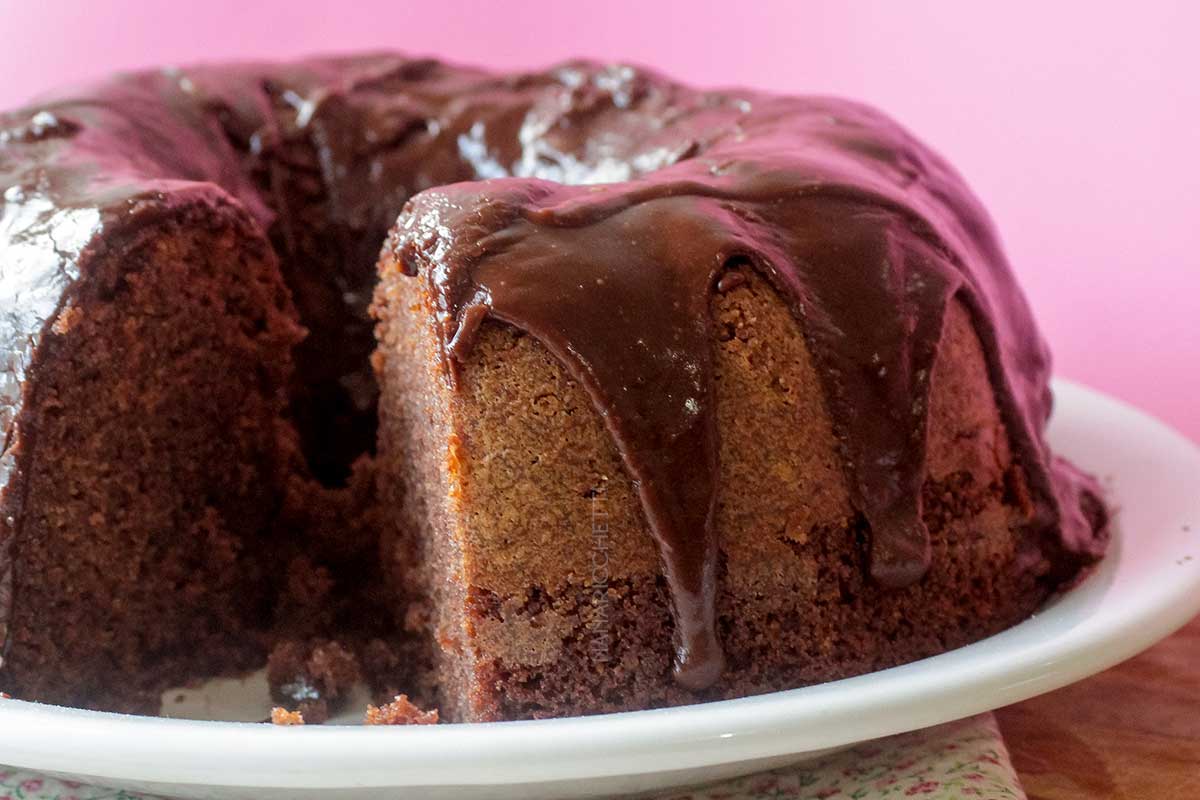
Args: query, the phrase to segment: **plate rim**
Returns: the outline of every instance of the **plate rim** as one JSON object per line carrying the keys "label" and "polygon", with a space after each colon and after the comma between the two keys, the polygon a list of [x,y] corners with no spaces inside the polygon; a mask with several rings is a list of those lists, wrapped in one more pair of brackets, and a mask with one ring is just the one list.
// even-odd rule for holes
{"label": "plate rim", "polygon": [[[1021,644],[1021,632],[1034,622],[1107,589],[1115,580],[1128,541],[1121,531],[1114,536],[1111,554],[1078,586],[1058,596],[1030,620],[974,644],[902,666],[837,681],[746,698],[654,710],[544,720],[391,728],[388,734],[357,726],[280,727],[255,723],[196,721],[72,709],[12,699],[0,702],[0,763],[36,771],[87,776],[99,781],[222,788],[333,789],[506,786],[605,779],[707,768],[757,759],[822,751],[966,717],[1050,691],[1115,665],[1174,632],[1200,612],[1200,533],[1195,548],[1158,579],[1133,582],[1145,591],[1122,616],[1104,620],[1088,617],[1057,640]],[[1086,424],[1086,417],[1118,416],[1122,424],[1110,441],[1138,440],[1144,448],[1169,458],[1179,477],[1176,488],[1200,483],[1200,446],[1152,416],[1099,391],[1060,379],[1053,382],[1057,408],[1071,408],[1069,415],[1057,414],[1051,424]],[[1012,642],[998,657],[955,671],[983,649],[1002,647]],[[1197,532],[1200,527],[1200,492],[1188,501]]]}

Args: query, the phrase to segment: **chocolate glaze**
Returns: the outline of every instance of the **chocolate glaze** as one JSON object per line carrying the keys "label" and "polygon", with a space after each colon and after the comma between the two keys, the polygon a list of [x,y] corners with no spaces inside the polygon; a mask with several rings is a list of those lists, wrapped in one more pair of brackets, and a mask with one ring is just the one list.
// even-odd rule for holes
{"label": "chocolate glaze", "polygon": [[273,241],[311,339],[298,358],[306,385],[346,395],[349,416],[373,414],[364,365],[371,346],[366,312],[378,244],[403,207],[386,249],[425,283],[436,307],[435,327],[451,382],[487,317],[518,327],[540,340],[589,392],[635,482],[663,562],[676,620],[676,675],[682,685],[699,690],[718,680],[723,664],[715,617],[719,543],[713,524],[717,463],[708,295],[737,285],[730,264],[750,264],[771,282],[800,323],[820,374],[854,505],[870,528],[869,571],[883,585],[901,587],[920,579],[929,565],[929,538],[920,514],[929,394],[948,302],[958,296],[970,309],[1017,459],[1027,474],[1036,513],[1027,530],[1027,557],[1045,561],[1059,580],[1103,551],[1103,508],[1094,484],[1048,454],[1041,436],[1050,408],[1048,355],[983,211],[948,165],[892,122],[871,109],[836,99],[775,97],[747,91],[699,92],[629,67],[572,63],[539,73],[499,75],[391,55],[150,72],[124,76],[0,117],[0,368],[0,639],[4,636],[20,530],[22,477],[37,438],[27,428],[40,360],[53,357],[53,319],[88,287],[92,261],[118,251],[127,230],[182,208],[236,208]]}

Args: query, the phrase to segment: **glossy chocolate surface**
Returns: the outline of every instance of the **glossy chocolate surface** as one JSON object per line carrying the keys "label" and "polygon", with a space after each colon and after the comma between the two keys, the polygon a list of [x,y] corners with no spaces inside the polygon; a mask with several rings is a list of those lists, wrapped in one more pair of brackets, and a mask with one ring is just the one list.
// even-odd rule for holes
{"label": "glossy chocolate surface", "polygon": [[[313,342],[305,375],[345,397],[349,416],[373,414],[363,374],[371,345],[366,311],[380,242],[400,214],[387,246],[431,292],[448,380],[452,382],[482,320],[494,317],[538,338],[587,389],[638,488],[675,606],[677,680],[697,690],[718,681],[724,663],[714,621],[720,532],[713,529],[717,461],[708,296],[737,282],[727,266],[748,263],[769,279],[799,321],[821,377],[854,506],[870,528],[869,571],[881,585],[903,587],[921,579],[929,565],[929,540],[921,508],[930,384],[949,300],[959,296],[971,311],[1017,460],[1027,472],[1036,514],[1027,536],[1064,577],[1103,552],[1102,509],[1094,484],[1048,454],[1041,435],[1050,410],[1048,354],[982,209],[949,166],[885,116],[837,99],[781,97],[745,91],[700,92],[629,67],[571,63],[539,73],[504,75],[387,55],[151,72],[120,77],[0,116],[0,350],[0,509],[0,638],[19,538],[21,473],[37,444],[21,427],[56,314],[89,281],[89,263],[117,245],[125,229],[184,204],[232,204],[257,221],[276,249]],[[331,365],[330,347],[347,347],[352,364]]]}

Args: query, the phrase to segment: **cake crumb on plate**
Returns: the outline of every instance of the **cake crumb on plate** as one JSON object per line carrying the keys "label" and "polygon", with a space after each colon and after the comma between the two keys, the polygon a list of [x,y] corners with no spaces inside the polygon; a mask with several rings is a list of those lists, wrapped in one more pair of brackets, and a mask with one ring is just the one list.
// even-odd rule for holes
{"label": "cake crumb on plate", "polygon": [[289,711],[281,707],[272,707],[270,720],[273,725],[288,726],[304,725],[305,723],[302,712],[298,711]]}
{"label": "cake crumb on plate", "polygon": [[392,702],[379,707],[368,705],[364,719],[364,725],[420,725],[437,724],[439,715],[437,709],[426,711],[411,703],[405,694],[396,695]]}

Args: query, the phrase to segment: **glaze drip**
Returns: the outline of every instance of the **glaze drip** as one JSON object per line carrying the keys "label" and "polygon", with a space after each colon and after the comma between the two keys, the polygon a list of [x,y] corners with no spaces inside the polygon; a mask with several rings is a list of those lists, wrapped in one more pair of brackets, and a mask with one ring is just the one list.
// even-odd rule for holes
{"label": "glaze drip", "polygon": [[[442,336],[447,357],[459,363],[467,356],[482,312],[536,336],[567,367],[592,398],[613,437],[639,493],[651,531],[657,541],[673,599],[677,631],[675,668],[679,682],[690,688],[704,688],[718,679],[723,662],[714,624],[718,546],[712,523],[716,499],[717,436],[713,415],[713,367],[709,347],[708,292],[732,245],[707,225],[686,231],[689,222],[705,220],[692,214],[690,198],[669,199],[580,227],[556,225],[552,217],[540,225],[523,214],[464,244],[474,255],[472,267],[466,268],[454,246],[435,266],[430,259],[444,243],[435,231],[442,224],[457,230],[468,217],[488,230],[508,216],[505,212],[541,194],[543,203],[556,196],[556,185],[510,182],[486,191],[481,200],[465,196],[461,216],[433,212],[433,233],[421,223],[421,201],[400,225],[414,222],[411,235],[402,237],[402,257],[408,262],[425,262],[439,284],[432,287],[445,320],[455,320],[452,337]],[[666,229],[689,234],[667,246],[660,233]]]}

